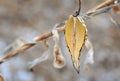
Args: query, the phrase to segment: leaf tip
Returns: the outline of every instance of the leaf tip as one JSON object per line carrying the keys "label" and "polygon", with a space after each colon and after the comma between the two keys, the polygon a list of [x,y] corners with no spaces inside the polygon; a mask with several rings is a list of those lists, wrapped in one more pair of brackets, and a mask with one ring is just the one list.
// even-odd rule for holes
{"label": "leaf tip", "polygon": [[79,74],[79,69],[80,65],[78,63],[74,63],[73,65],[77,73]]}

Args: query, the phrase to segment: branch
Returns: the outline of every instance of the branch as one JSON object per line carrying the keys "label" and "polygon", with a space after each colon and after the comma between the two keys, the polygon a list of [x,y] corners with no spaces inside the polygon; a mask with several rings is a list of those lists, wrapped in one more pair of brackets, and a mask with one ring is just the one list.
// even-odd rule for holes
{"label": "branch", "polygon": [[115,0],[106,0],[106,1],[93,8],[90,10],[96,10],[110,5],[114,3]]}
{"label": "branch", "polygon": [[[114,1],[116,0],[106,0],[106,1],[98,5],[90,10],[85,14],[88,16],[93,16],[94,14],[94,16],[102,13],[107,11],[116,5],[112,3],[116,2]],[[117,2],[116,4],[118,4]],[[112,4],[114,5],[111,5]]]}
{"label": "branch", "polygon": [[[14,50],[11,52],[7,54],[0,59],[0,63],[3,63],[6,59],[10,59],[9,58],[19,54],[20,53],[21,53],[28,49],[37,44],[37,42],[41,41],[48,38],[52,36],[52,32],[48,32],[44,34],[34,39],[33,38],[33,43],[30,43],[26,44],[20,48],[16,50]],[[93,10],[96,11],[96,10],[104,7],[114,3],[115,0],[108,0],[95,7],[88,11],[89,12]],[[59,33],[65,30],[65,24],[66,23],[62,24],[63,25],[58,27],[60,28],[57,28],[57,30]],[[92,15],[91,13],[90,15]]]}

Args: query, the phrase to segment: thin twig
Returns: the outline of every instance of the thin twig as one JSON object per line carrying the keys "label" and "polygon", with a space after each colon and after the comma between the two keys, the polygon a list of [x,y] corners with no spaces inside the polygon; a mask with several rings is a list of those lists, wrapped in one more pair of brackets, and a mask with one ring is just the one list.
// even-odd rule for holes
{"label": "thin twig", "polygon": [[[100,11],[97,9],[99,9],[103,10],[101,9],[106,7],[107,9],[109,5],[113,4],[115,0],[106,0],[106,1],[102,3],[91,9],[85,14],[88,16],[90,16],[95,14],[97,14],[93,12],[97,12]],[[98,10],[99,11],[97,11],[97,10]],[[101,11],[101,13],[102,13],[102,12]]]}
{"label": "thin twig", "polygon": [[[13,51],[7,54],[0,59],[0,63],[2,63],[7,59],[14,56],[19,54],[19,53],[23,52],[28,49],[35,45],[36,43],[47,38],[52,36],[52,32],[48,32],[48,33],[43,34],[38,37],[34,39],[33,38],[33,43],[27,44],[23,46],[19,49]],[[95,11],[96,10],[103,7],[110,5],[110,4],[114,3],[115,0],[108,0],[104,2],[90,10],[90,11],[93,10]],[[63,23],[62,27],[61,25],[57,30],[59,33],[65,30],[65,27]],[[88,12],[89,12],[89,11],[88,10]]]}
{"label": "thin twig", "polygon": [[96,10],[104,7],[109,5],[113,4],[115,0],[106,0],[106,1],[95,7],[90,10]]}
{"label": "thin twig", "polygon": [[[14,51],[7,54],[0,59],[0,63],[2,63],[6,60],[4,59],[7,59],[20,53],[23,52],[36,44],[38,42],[42,40],[52,36],[52,32],[48,32],[44,34],[34,39],[33,38],[33,43],[26,44],[22,47],[20,49],[14,50]],[[58,27],[57,31],[60,32],[64,31],[65,27],[63,26],[59,28]],[[36,43],[34,43],[35,41]]]}
{"label": "thin twig", "polygon": [[104,7],[96,10],[92,10],[87,12],[87,13],[83,15],[83,19],[85,15],[89,17],[92,16],[92,17],[100,14],[108,11],[114,7],[118,4],[120,4],[120,2],[118,3],[107,6]]}

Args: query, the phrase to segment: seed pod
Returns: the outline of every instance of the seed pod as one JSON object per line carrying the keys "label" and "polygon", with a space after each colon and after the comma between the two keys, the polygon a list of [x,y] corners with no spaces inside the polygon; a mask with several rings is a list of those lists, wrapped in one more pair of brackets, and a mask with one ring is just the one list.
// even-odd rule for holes
{"label": "seed pod", "polygon": [[65,37],[68,48],[71,55],[71,56],[75,70],[79,73],[80,64],[79,63],[80,58],[81,54],[82,47],[84,46],[86,35],[87,37],[87,31],[86,26],[83,21],[82,18],[70,16],[68,20],[65,25]]}

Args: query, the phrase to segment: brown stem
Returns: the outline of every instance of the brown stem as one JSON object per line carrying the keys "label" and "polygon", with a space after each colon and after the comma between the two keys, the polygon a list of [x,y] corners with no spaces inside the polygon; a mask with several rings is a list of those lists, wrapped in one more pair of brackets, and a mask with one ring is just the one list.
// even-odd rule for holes
{"label": "brown stem", "polygon": [[[22,47],[19,49],[9,53],[4,56],[0,59],[0,63],[3,63],[5,59],[7,59],[20,53],[23,52],[31,47],[35,45],[35,43],[30,43],[32,44],[27,44]],[[33,40],[34,42],[38,42],[42,40],[52,36],[52,32],[47,32],[49,33],[46,33],[38,37]],[[64,31],[65,27],[66,26],[63,26],[59,28],[58,27],[57,31],[60,32]]]}
{"label": "brown stem", "polygon": [[[0,63],[3,63],[4,61],[5,60],[20,53],[23,52],[31,47],[35,45],[35,43],[31,44],[27,44],[20,48],[21,49],[15,50],[7,54],[0,59]],[[33,42],[37,42],[36,43],[42,40],[52,36],[52,32],[47,32],[49,33],[46,33],[34,39]],[[114,0],[108,0],[104,2],[97,6],[92,9],[92,10],[96,10],[100,8],[104,7],[113,3],[114,3]],[[65,25],[62,25],[62,26],[57,29],[57,30],[59,33],[65,30]]]}
{"label": "brown stem", "polygon": [[113,4],[115,0],[106,0],[106,1],[102,3],[91,9],[92,10],[96,10],[104,7],[112,4],[112,2]]}

